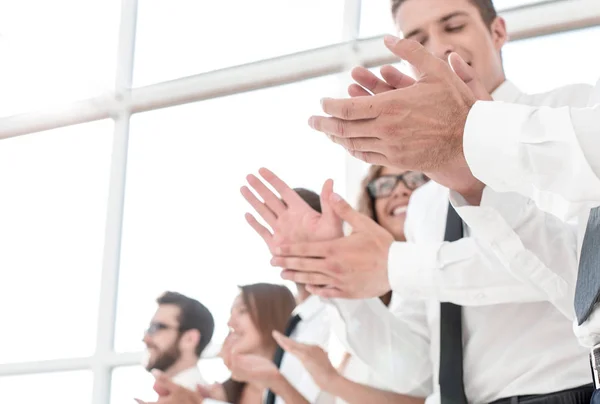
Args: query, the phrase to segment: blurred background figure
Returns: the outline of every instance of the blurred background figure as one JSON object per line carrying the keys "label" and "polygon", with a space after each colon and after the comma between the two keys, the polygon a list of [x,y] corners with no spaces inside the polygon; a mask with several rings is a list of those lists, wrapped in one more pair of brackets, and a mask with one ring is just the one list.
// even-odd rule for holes
{"label": "blurred background figure", "polygon": [[202,353],[210,342],[214,331],[214,322],[213,317],[209,310],[198,301],[176,292],[167,291],[157,299],[158,307],[144,335],[143,341],[147,349],[147,362],[145,366],[148,371],[157,370],[162,372],[175,383],[194,391],[197,385],[205,385],[206,382],[197,365]]}
{"label": "blurred background figure", "polygon": [[[211,398],[235,404],[258,404],[262,402],[265,395],[267,386],[263,383],[257,382],[257,378],[247,377],[248,373],[260,370],[260,366],[265,366],[269,369],[277,370],[273,363],[273,358],[277,349],[277,345],[272,335],[273,331],[283,332],[290,316],[296,305],[294,296],[286,286],[263,283],[240,286],[240,294],[234,299],[228,324],[230,331],[223,345],[221,356],[226,364],[232,371],[232,377],[223,383],[209,386],[205,394]],[[234,356],[244,358],[243,363],[234,361]]]}

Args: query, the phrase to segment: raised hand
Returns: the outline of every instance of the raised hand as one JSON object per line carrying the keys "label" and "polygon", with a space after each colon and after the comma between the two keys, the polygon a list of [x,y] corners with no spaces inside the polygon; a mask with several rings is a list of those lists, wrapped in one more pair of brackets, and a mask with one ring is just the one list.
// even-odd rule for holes
{"label": "raised hand", "polygon": [[161,373],[156,376],[156,385],[160,391],[164,392],[156,402],[146,402],[139,399],[135,399],[138,404],[201,404],[204,399],[203,395],[198,391],[191,391],[184,387],[178,385],[171,381],[168,377]]}
{"label": "raised hand", "polygon": [[301,361],[304,367],[310,374],[315,382],[322,390],[326,390],[339,374],[337,370],[332,365],[326,352],[321,348],[315,345],[304,344],[293,340],[274,330],[273,336],[277,342],[287,353],[291,353]]}
{"label": "raised hand", "polygon": [[326,180],[321,193],[321,203],[322,213],[316,212],[291,188],[273,173],[267,169],[261,168],[259,172],[263,179],[272,186],[279,193],[280,198],[274,193],[257,177],[253,175],[248,175],[247,180],[249,184],[264,202],[260,201],[254,193],[246,186],[241,187],[241,193],[248,202],[272,229],[273,233],[257,221],[255,217],[248,212],[245,216],[247,221],[258,234],[263,238],[272,254],[276,247],[285,243],[330,239],[343,235],[341,221],[333,212],[329,205],[328,198],[333,191],[333,180]]}
{"label": "raised hand", "polygon": [[233,354],[230,368],[232,377],[235,381],[250,383],[266,389],[271,388],[280,380],[281,376],[279,370],[271,360],[262,356],[250,354]]}
{"label": "raised hand", "polygon": [[[307,289],[310,293],[324,297],[365,298],[381,296],[390,290],[387,270],[389,249],[394,240],[392,235],[370,218],[357,212],[337,194],[332,194],[329,202],[336,215],[351,225],[353,230],[351,235],[326,241],[302,242],[282,245],[275,250],[276,257],[272,258],[271,265],[286,269],[281,273],[284,279],[307,285]],[[325,284],[328,288],[317,287]]]}

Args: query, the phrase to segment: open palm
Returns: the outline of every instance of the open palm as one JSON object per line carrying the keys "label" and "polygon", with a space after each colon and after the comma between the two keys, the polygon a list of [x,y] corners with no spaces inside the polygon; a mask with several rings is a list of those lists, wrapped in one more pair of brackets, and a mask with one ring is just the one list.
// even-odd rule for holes
{"label": "open palm", "polygon": [[246,220],[263,239],[273,255],[276,247],[285,243],[328,240],[342,236],[342,221],[332,210],[329,203],[329,197],[333,191],[333,180],[327,180],[324,185],[320,196],[322,213],[315,211],[302,199],[300,195],[268,169],[262,168],[258,171],[263,179],[272,186],[279,193],[280,197],[276,195],[257,177],[253,175],[247,175],[247,182],[263,200],[262,202],[247,186],[241,187],[241,193],[260,216],[271,228],[273,232],[258,222],[252,214],[246,213]]}

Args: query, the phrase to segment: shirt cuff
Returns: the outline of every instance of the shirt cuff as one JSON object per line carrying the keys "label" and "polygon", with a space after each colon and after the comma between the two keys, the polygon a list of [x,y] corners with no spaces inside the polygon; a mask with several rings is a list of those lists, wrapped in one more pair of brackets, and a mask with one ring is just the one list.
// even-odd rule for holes
{"label": "shirt cuff", "polygon": [[433,244],[398,242],[394,242],[390,248],[388,260],[388,276],[391,288],[396,293],[403,298],[414,300],[430,296],[434,293],[433,276],[433,271],[438,269],[437,255],[440,245],[439,243]]}
{"label": "shirt cuff", "polygon": [[512,189],[507,185],[519,181],[519,172],[517,164],[511,164],[518,161],[519,135],[531,112],[531,107],[494,101],[477,101],[473,106],[467,118],[464,131],[463,144],[465,158],[474,176],[486,184],[500,191]]}
{"label": "shirt cuff", "polygon": [[495,209],[510,227],[514,229],[524,220],[529,209],[535,207],[535,203],[530,199],[517,193],[507,192],[497,192],[490,187],[486,186],[483,191],[479,208],[473,207],[457,192],[451,190],[449,196],[450,201],[457,211],[465,211],[464,207],[471,207],[470,211],[479,213],[470,213],[470,215],[479,215],[487,220],[489,219],[489,215],[484,214],[487,209]]}

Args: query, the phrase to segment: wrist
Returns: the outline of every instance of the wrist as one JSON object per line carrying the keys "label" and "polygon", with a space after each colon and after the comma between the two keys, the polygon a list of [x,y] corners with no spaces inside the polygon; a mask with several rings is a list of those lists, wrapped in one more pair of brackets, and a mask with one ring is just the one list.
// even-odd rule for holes
{"label": "wrist", "polygon": [[340,373],[336,371],[334,376],[331,379],[325,386],[321,386],[323,391],[327,392],[334,396],[341,397],[345,389],[345,383],[346,379]]}
{"label": "wrist", "polygon": [[289,383],[285,377],[278,371],[270,378],[269,379],[268,386],[266,386],[278,395],[283,395],[284,391],[285,391],[286,387]]}

